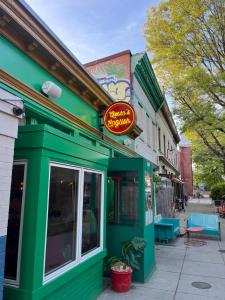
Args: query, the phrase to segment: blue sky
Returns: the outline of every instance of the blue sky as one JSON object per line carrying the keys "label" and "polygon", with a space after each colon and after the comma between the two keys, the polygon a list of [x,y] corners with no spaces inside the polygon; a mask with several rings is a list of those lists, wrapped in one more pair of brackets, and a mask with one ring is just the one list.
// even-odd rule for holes
{"label": "blue sky", "polygon": [[125,50],[130,49],[132,53],[141,52],[145,50],[145,42],[143,30],[146,17],[146,13],[147,9],[154,5],[158,4],[158,0],[93,0],[25,0],[31,7],[53,31],[83,64],[84,63]]}

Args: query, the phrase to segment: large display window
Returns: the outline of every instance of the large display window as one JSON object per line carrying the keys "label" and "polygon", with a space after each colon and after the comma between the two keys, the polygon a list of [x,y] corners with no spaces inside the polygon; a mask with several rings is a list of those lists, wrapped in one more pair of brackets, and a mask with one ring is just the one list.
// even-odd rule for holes
{"label": "large display window", "polygon": [[74,260],[76,256],[76,250],[75,246],[76,242],[77,218],[78,189],[79,181],[79,170],[54,166],[52,166],[51,169],[50,179],[49,196],[48,222],[46,252],[45,269],[45,274],[48,274],[58,269],[62,266]]}
{"label": "large display window", "polygon": [[50,168],[48,215],[46,241],[45,266],[45,272],[44,277],[46,282],[51,279],[80,263],[82,261],[94,255],[103,249],[103,173],[97,171],[71,166],[51,163]]}
{"label": "large display window", "polygon": [[84,171],[83,194],[83,209],[82,232],[82,256],[100,246],[100,235],[101,213],[101,201],[102,179],[102,174],[94,173],[90,171]]}

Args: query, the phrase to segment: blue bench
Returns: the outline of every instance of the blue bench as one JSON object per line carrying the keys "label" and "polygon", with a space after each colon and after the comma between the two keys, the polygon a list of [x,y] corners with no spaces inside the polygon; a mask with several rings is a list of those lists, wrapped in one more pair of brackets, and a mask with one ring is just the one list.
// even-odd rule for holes
{"label": "blue bench", "polygon": [[158,215],[157,217],[156,215],[154,227],[155,227],[155,239],[161,242],[162,241],[167,242],[176,238],[180,232],[180,220],[177,218],[165,218],[160,216],[162,215]]}
{"label": "blue bench", "polygon": [[218,236],[221,241],[221,236],[220,221],[218,216],[217,215],[209,214],[191,213],[187,220],[187,228],[194,227],[200,227],[204,228],[203,232],[201,233],[205,234]]}

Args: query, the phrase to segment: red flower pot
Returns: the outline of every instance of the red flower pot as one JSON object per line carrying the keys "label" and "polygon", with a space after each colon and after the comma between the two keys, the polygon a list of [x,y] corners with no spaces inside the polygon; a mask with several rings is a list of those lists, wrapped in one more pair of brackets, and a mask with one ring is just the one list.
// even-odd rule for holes
{"label": "red flower pot", "polygon": [[111,269],[111,285],[113,290],[117,292],[126,292],[130,289],[131,283],[132,269],[130,268],[126,269],[128,270],[119,271]]}

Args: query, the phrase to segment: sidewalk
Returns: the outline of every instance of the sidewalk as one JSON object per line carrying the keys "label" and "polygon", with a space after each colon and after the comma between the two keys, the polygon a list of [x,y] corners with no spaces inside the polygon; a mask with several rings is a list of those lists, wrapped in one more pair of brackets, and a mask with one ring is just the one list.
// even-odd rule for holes
{"label": "sidewalk", "polygon": [[[221,243],[215,238],[207,238],[207,245],[199,247],[193,246],[185,246],[183,238],[178,238],[174,244],[165,246],[156,245],[156,270],[150,279],[144,284],[133,283],[130,291],[126,293],[120,294],[114,292],[108,287],[98,299],[103,300],[123,299],[156,300],[225,300],[225,254],[218,250],[225,250],[225,229],[224,222],[222,222],[222,231],[223,235]],[[180,214],[183,226],[184,220],[189,212],[198,211],[196,212],[214,213],[217,209],[209,203],[189,203],[188,209],[186,213]],[[202,289],[192,286],[193,282],[199,282],[209,284],[208,288]]]}

